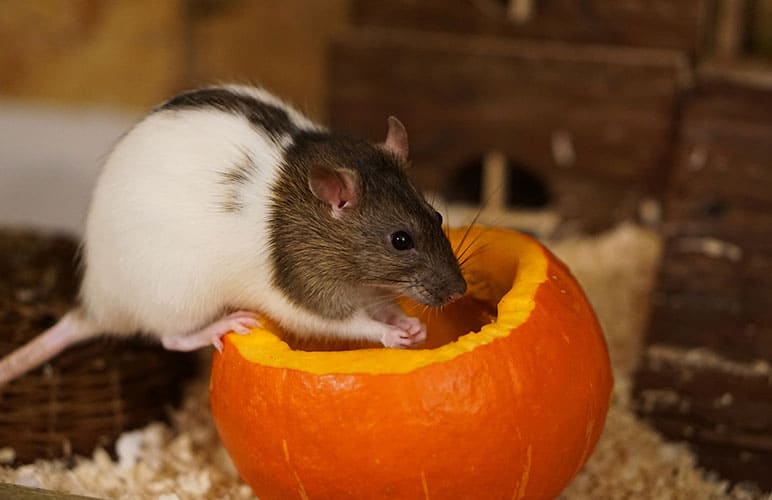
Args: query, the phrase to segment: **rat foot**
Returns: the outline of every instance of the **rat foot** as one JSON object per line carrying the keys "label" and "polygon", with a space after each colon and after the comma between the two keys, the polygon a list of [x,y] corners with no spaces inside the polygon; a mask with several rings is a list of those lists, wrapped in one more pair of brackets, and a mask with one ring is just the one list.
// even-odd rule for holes
{"label": "rat foot", "polygon": [[401,315],[390,318],[387,324],[397,328],[389,328],[380,339],[382,344],[386,347],[391,347],[404,348],[424,342],[426,338],[426,327],[419,319]]}
{"label": "rat foot", "polygon": [[386,347],[391,347],[404,348],[424,342],[427,336],[426,327],[419,319],[405,315],[403,311],[395,304],[389,304],[370,312],[373,319],[377,321],[386,328],[380,338],[381,343]]}
{"label": "rat foot", "polygon": [[221,338],[225,334],[233,332],[239,334],[245,334],[249,333],[251,328],[262,326],[256,314],[246,311],[237,311],[220,319],[198,331],[162,338],[162,343],[165,348],[169,350],[182,351],[192,351],[206,346],[211,343],[218,351],[222,352],[223,346]]}
{"label": "rat foot", "polygon": [[424,331],[423,336],[412,334],[404,330],[397,328],[389,328],[382,336],[380,340],[385,347],[394,348],[406,348],[420,343],[425,340],[425,333]]}
{"label": "rat foot", "polygon": [[424,324],[417,318],[406,316],[402,316],[394,319],[392,323],[395,326],[408,333],[409,337],[416,343],[420,343],[426,340],[427,333],[425,324]]}

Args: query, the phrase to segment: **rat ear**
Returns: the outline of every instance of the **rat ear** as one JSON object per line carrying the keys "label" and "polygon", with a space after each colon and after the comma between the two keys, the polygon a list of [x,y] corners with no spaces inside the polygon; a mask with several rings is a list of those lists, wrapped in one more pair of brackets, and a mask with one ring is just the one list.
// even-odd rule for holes
{"label": "rat ear", "polygon": [[401,161],[406,162],[408,158],[409,149],[408,142],[408,138],[406,130],[402,123],[395,116],[390,116],[388,119],[388,130],[386,139],[383,145],[384,149],[398,157]]}
{"label": "rat ear", "polygon": [[334,218],[340,218],[343,214],[344,210],[354,207],[357,201],[357,180],[354,172],[346,169],[336,169],[314,164],[310,169],[308,178],[309,186],[314,195],[319,199],[330,205],[332,212]]}

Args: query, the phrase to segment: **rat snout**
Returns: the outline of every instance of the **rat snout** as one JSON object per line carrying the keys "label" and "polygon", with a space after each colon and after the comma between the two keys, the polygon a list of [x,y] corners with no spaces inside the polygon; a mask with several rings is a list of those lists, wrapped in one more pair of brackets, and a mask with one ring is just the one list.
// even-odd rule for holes
{"label": "rat snout", "polygon": [[463,277],[459,277],[459,279],[455,282],[453,286],[449,287],[451,289],[446,302],[446,305],[454,302],[458,300],[463,297],[467,289],[467,284]]}
{"label": "rat snout", "polygon": [[454,293],[448,297],[447,302],[446,300],[446,305],[448,305],[458,300],[463,297],[463,294],[458,293]]}
{"label": "rat snout", "polygon": [[441,281],[430,291],[433,298],[431,306],[442,307],[450,304],[456,301],[462,297],[466,291],[467,287],[466,281],[459,275],[458,277]]}
{"label": "rat snout", "polygon": [[431,307],[443,307],[461,298],[467,290],[467,284],[452,252],[448,244],[447,252],[440,252],[442,259],[430,260],[421,266],[420,271],[414,275],[417,279],[414,283],[419,286],[413,288],[417,295],[411,298]]}

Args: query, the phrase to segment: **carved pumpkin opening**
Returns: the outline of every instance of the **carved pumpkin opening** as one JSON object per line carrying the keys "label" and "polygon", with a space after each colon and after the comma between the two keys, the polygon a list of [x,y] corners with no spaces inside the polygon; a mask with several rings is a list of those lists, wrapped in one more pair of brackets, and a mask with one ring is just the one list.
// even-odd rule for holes
{"label": "carved pumpkin opening", "polygon": [[[441,309],[429,308],[404,298],[400,300],[400,305],[408,316],[420,318],[427,327],[427,340],[421,344],[408,349],[413,350],[435,349],[449,343],[470,332],[477,332],[485,325],[495,321],[497,314],[497,304],[503,297],[506,290],[502,288],[493,296],[481,298],[472,290],[459,300]],[[270,324],[269,329],[279,338],[288,345],[291,350],[311,352],[320,351],[342,351],[364,349],[386,349],[379,343],[357,340],[334,339],[328,338],[320,339],[299,337],[283,331],[278,325]],[[516,276],[511,275],[513,282]],[[467,282],[471,277],[467,276]]]}
{"label": "carved pumpkin opening", "polygon": [[[545,275],[553,260],[548,251],[530,237],[519,233],[475,225],[468,233],[463,229],[453,229],[448,232],[454,248],[464,238],[472,243],[471,251],[477,253],[476,258],[470,259],[463,270],[469,288],[464,297],[455,303],[440,310],[425,307],[403,298],[401,305],[407,313],[421,319],[427,324],[428,336],[426,344],[414,349],[405,350],[384,348],[379,344],[353,344],[347,341],[319,343],[318,339],[300,340],[288,336],[276,325],[264,319],[266,327],[247,336],[230,336],[229,340],[239,349],[242,355],[254,362],[302,368],[313,372],[372,370],[374,366],[388,366],[387,371],[404,372],[428,364],[449,359],[505,336],[528,320],[536,305],[535,293],[544,286],[560,284],[556,273],[548,280]],[[575,307],[574,300],[581,305],[585,320],[597,327],[595,317],[580,288],[566,269],[562,267],[561,274],[566,273],[571,283],[560,283],[562,287],[561,295],[549,298],[546,302],[567,301],[572,305],[558,304],[558,308]]]}

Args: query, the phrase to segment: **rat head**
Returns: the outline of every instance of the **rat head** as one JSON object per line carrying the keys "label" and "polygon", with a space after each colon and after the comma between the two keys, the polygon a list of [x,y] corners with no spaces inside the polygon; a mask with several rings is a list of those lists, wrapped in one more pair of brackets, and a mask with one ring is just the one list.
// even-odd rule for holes
{"label": "rat head", "polygon": [[[408,147],[406,130],[396,118],[390,117],[387,138],[381,145],[350,138],[323,134],[306,137],[299,141],[295,152],[288,156],[288,164],[304,163],[298,172],[305,180],[303,203],[309,203],[309,210],[303,211],[307,218],[294,233],[303,235],[284,245],[293,244],[291,255],[285,255],[285,261],[293,260],[277,270],[282,273],[296,271],[305,263],[302,303],[309,304],[332,288],[340,298],[347,289],[360,296],[368,296],[364,288],[379,289],[406,296],[417,302],[431,306],[442,306],[463,295],[466,285],[452,248],[442,228],[442,217],[423,197],[406,174]],[[289,233],[288,220],[275,219]],[[292,285],[296,291],[299,284],[296,280]]]}
{"label": "rat head", "polygon": [[325,228],[341,247],[340,252],[348,261],[357,285],[386,289],[430,306],[442,306],[463,295],[466,285],[455,256],[442,227],[442,217],[424,198],[406,174],[408,150],[407,134],[402,124],[394,117],[390,117],[387,137],[384,143],[376,145],[352,139],[336,138],[336,155],[332,162],[322,161],[312,164],[308,170],[308,187],[319,202]]}

